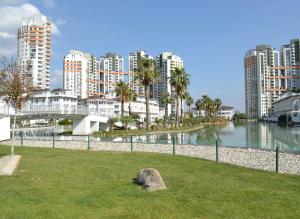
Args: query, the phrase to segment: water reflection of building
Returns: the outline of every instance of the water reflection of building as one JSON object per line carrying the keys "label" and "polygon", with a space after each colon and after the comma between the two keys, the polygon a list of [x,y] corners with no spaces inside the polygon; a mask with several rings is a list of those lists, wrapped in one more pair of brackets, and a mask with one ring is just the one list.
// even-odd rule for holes
{"label": "water reflection of building", "polygon": [[277,145],[281,150],[286,151],[295,151],[299,150],[300,144],[300,128],[296,127],[292,128],[284,127],[277,126],[276,124],[263,123],[253,122],[248,122],[246,125],[246,141],[249,147],[257,147],[265,149],[275,149]]}

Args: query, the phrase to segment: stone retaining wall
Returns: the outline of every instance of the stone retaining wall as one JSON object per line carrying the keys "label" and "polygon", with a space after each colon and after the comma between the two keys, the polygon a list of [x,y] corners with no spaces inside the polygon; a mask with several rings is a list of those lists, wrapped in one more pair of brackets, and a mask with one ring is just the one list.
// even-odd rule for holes
{"label": "stone retaining wall", "polygon": [[[219,147],[219,162],[228,163],[250,168],[259,169],[270,171],[275,171],[275,157],[276,155],[274,151],[258,150],[260,149],[242,148]],[[175,145],[175,151],[176,155],[180,155],[194,157],[203,158],[209,160],[216,160],[216,151],[214,146],[206,146],[184,145]],[[279,155],[279,173],[300,174],[300,155],[280,152]],[[90,141],[90,150],[95,151],[118,151],[131,152],[131,143],[124,143],[104,142]],[[173,144],[155,144],[133,143],[133,152],[149,152],[158,153],[173,154]],[[55,148],[60,148],[84,150],[88,149],[88,141],[55,141]],[[35,147],[53,147],[53,141],[24,140],[23,145]],[[20,146],[22,141],[16,140],[16,145]],[[0,144],[10,144],[10,141],[5,141]]]}

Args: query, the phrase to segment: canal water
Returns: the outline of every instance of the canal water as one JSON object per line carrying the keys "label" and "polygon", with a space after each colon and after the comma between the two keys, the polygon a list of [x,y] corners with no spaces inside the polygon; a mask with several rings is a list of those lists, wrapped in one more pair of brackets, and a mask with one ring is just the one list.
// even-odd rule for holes
{"label": "canal water", "polygon": [[[172,144],[174,139],[176,144],[208,145],[215,145],[217,138],[219,145],[234,147],[245,147],[258,148],[270,150],[274,150],[278,146],[281,151],[296,152],[300,152],[300,127],[280,127],[275,124],[251,121],[247,122],[237,123],[231,122],[221,125],[207,125],[201,129],[189,132],[173,133],[164,133],[152,135],[133,136],[132,139],[134,143],[149,143]],[[51,140],[53,131],[50,129],[37,129],[35,130],[26,130],[23,134],[23,138],[28,139],[47,140]],[[109,138],[97,137],[90,137],[90,141],[103,141],[126,142],[130,142],[132,138],[128,137]],[[80,140],[88,140],[87,136],[66,136],[60,135],[58,129],[55,130],[56,135],[55,140],[71,140],[75,141]],[[20,138],[20,132],[16,135]]]}

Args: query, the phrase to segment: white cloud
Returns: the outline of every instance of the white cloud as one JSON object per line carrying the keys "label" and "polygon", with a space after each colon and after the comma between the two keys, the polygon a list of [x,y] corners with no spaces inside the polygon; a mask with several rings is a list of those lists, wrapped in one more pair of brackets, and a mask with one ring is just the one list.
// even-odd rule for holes
{"label": "white cloud", "polygon": [[51,72],[50,76],[51,88],[58,88],[63,86],[63,70],[59,69],[55,69],[55,70]]}
{"label": "white cloud", "polygon": [[12,34],[5,32],[1,32],[0,30],[0,38],[8,39],[13,38],[15,38],[15,36],[16,35]]}
{"label": "white cloud", "polygon": [[[16,51],[17,44],[16,41],[16,35],[17,29],[21,26],[23,17],[31,16],[36,14],[40,14],[40,13],[39,9],[35,6],[29,3],[25,3],[25,4],[15,6],[9,5],[0,7],[0,16],[1,14],[0,23],[0,55],[10,56],[14,54]],[[59,25],[56,24],[56,22],[52,22],[52,27],[53,31],[52,33],[56,35],[60,35]]]}
{"label": "white cloud", "polygon": [[52,9],[53,8],[57,5],[56,4],[55,0],[43,0],[44,5],[47,7]]}

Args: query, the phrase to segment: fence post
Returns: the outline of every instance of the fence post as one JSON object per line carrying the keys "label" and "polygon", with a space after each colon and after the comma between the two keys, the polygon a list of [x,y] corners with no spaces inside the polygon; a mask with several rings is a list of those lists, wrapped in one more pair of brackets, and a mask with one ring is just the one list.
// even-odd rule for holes
{"label": "fence post", "polygon": [[279,149],[277,145],[276,147],[276,173],[278,173],[279,165]]}
{"label": "fence post", "polygon": [[21,130],[21,146],[23,146],[23,132]]}
{"label": "fence post", "polygon": [[87,150],[90,150],[90,135],[88,135],[88,146]]}
{"label": "fence post", "polygon": [[131,148],[131,152],[133,152],[133,136],[130,137]]}
{"label": "fence post", "polygon": [[52,135],[53,139],[53,148],[55,148],[55,135],[54,131]]}
{"label": "fence post", "polygon": [[216,141],[216,161],[217,163],[219,159],[218,156],[219,154],[218,149],[219,145],[218,147],[218,138]]}
{"label": "fence post", "polygon": [[172,140],[173,144],[173,155],[177,154],[176,153],[175,148],[175,137],[173,136],[172,138],[173,142]]}

